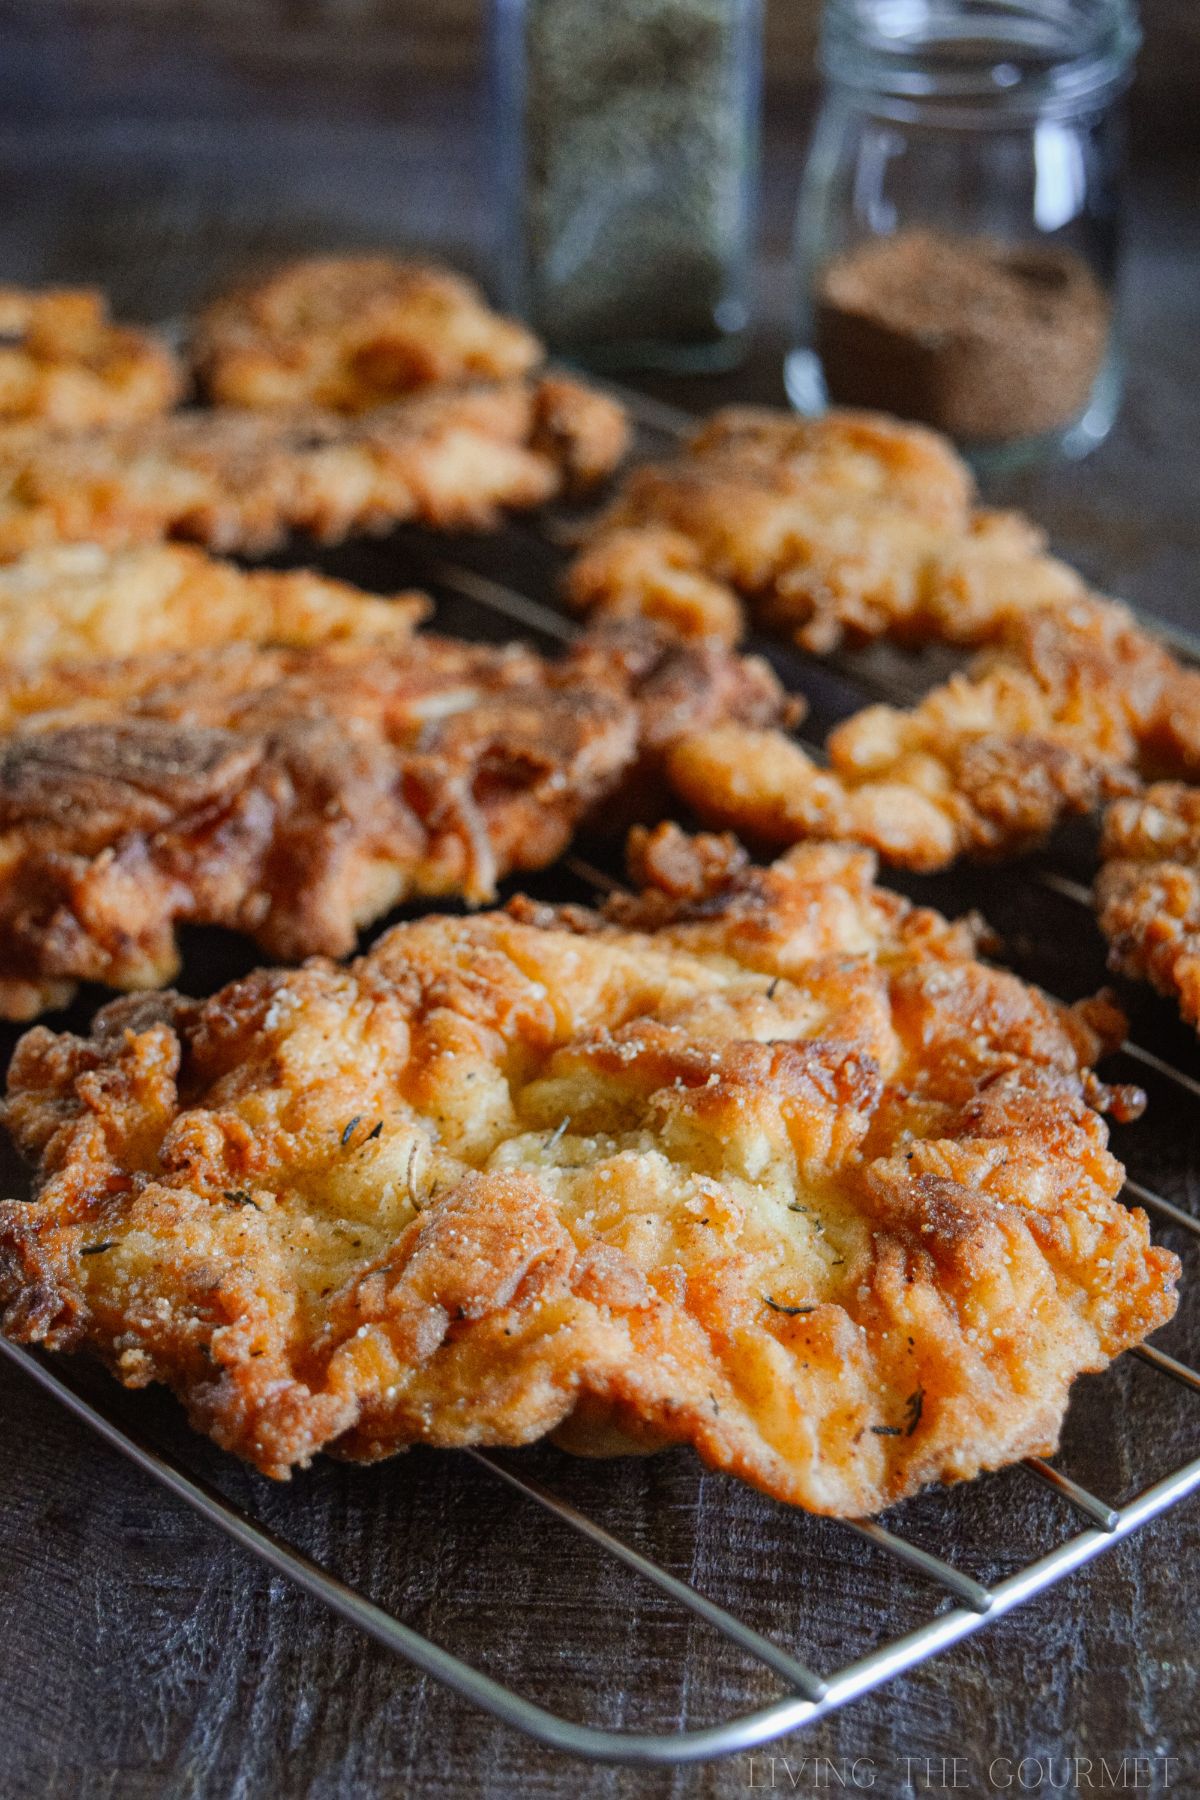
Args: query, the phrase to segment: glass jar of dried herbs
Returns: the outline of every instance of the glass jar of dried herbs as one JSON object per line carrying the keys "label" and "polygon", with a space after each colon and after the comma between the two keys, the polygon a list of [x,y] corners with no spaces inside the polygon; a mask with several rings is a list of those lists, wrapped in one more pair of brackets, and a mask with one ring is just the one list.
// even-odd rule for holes
{"label": "glass jar of dried herbs", "polygon": [[556,349],[598,367],[691,369],[733,366],[741,353],[749,316],[749,284],[757,168],[761,51],[761,0],[496,0],[493,10],[493,59],[504,186],[508,299]]}

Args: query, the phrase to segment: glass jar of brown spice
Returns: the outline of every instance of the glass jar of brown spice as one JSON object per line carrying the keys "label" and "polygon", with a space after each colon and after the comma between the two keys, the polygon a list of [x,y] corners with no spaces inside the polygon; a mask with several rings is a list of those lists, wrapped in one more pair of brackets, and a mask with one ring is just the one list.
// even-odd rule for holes
{"label": "glass jar of brown spice", "polygon": [[1120,104],[1140,38],[1131,0],[827,0],[820,58],[827,85],[801,187],[797,221],[798,325],[786,375],[793,404],[809,413],[832,403],[879,408],[944,429],[978,463],[1008,465],[1054,454],[1083,455],[1106,435],[1116,414],[1120,385],[1116,300],[1123,137]]}

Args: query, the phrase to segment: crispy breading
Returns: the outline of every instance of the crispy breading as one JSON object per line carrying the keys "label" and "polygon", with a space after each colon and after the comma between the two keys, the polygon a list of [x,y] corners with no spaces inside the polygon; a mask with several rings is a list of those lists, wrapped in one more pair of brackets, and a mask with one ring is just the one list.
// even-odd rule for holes
{"label": "crispy breading", "polygon": [[731,409],[703,424],[678,462],[634,470],[591,532],[565,580],[568,597],[580,610],[618,616],[651,615],[690,635],[714,634],[734,642],[750,621],[789,636],[816,652],[884,636],[909,645],[936,641],[975,646],[992,642],[1031,609],[1070,602],[1086,591],[1076,572],[1046,553],[1044,535],[1021,515],[977,509],[969,473],[946,440],[925,429],[867,413],[833,410],[815,421],[758,409]]}
{"label": "crispy breading", "polygon": [[727,719],[766,722],[787,712],[769,669],[715,647],[663,643],[642,627],[584,640],[557,663],[518,647],[498,648],[431,636],[275,650],[245,646],[55,667],[0,678],[0,1016],[27,1017],[64,999],[81,978],[130,989],[162,984],[177,969],[176,926],[187,919],[247,932],[268,954],[282,959],[351,952],[358,928],[409,896],[457,894],[477,902],[491,897],[503,873],[543,866],[564,850],[576,825],[603,800],[608,814],[654,805],[665,749],[677,735]]}
{"label": "crispy breading", "polygon": [[1085,812],[1161,773],[1200,779],[1200,674],[1183,666],[1122,607],[1090,592],[1074,571],[1044,553],[1042,535],[1020,516],[976,510],[969,473],[946,441],[925,429],[870,414],[834,410],[814,421],[759,409],[731,409],[701,426],[676,465],[633,471],[567,574],[568,594],[581,609],[600,616],[651,617],[684,636],[735,641],[749,622],[792,635],[811,651],[885,635],[904,645],[936,642],[982,648],[981,656],[908,708],[872,705],[840,724],[828,738],[826,767],[782,734],[727,725],[679,743],[670,754],[671,781],[702,818],[777,846],[812,837],[862,842],[897,864],[940,869],[960,855],[1009,855],[1041,843],[1065,814]]}
{"label": "crispy breading", "polygon": [[127,1386],[167,1382],[199,1428],[275,1477],[323,1451],[370,1461],[411,1445],[520,1444],[556,1431],[564,1445],[594,1454],[680,1443],[777,1497],[827,1514],[870,1514],[933,1481],[954,1481],[1055,1446],[1070,1386],[1171,1317],[1178,1259],[1151,1244],[1144,1213],[1126,1208],[1085,1064],[1121,1026],[1109,1009],[1067,1011],[973,955],[972,934],[873,886],[871,857],[842,847],[804,846],[769,870],[742,868],[730,844],[686,842],[666,826],[640,847],[641,872],[663,886],[600,915],[515,901],[506,913],[401,924],[352,965],[258,972],[200,1003],[165,994],[110,1005],[86,1038],[35,1029],[20,1042],[10,1073],[5,1122],[38,1170],[35,1199],[0,1204],[0,1302],[8,1334],[63,1350],[92,1346]]}
{"label": "crispy breading", "polygon": [[1001,644],[981,657],[971,672],[952,676],[909,709],[871,705],[838,725],[828,737],[826,768],[780,732],[721,727],[678,744],[668,760],[671,782],[707,823],[732,826],[763,843],[781,844],[812,836],[861,842],[896,863],[920,869],[942,868],[960,855],[993,856],[1023,851],[1044,840],[1059,820],[1137,787],[1144,771],[1163,768],[1200,777],[1200,681],[1116,604],[1092,598],[1023,615],[1012,621]]}
{"label": "crispy breading", "polygon": [[112,548],[169,538],[191,539],[214,549],[261,554],[281,544],[294,531],[328,542],[412,520],[444,529],[494,527],[505,508],[534,508],[564,491],[584,489],[609,472],[625,448],[626,424],[622,409],[606,396],[565,378],[546,378],[424,395],[352,419],[317,411],[293,414],[224,410],[183,412],[146,424],[67,434],[17,426],[0,431],[0,560],[55,543],[90,541]]}
{"label": "crispy breading", "polygon": [[38,550],[0,568],[0,669],[31,671],[40,665],[155,654],[235,642],[295,647],[343,639],[405,638],[429,609],[426,597],[411,593],[384,599],[310,571],[245,571],[190,546],[159,544],[112,552],[94,544],[75,544]]}
{"label": "crispy breading", "polygon": [[321,407],[340,412],[360,412],[421,388],[521,376],[543,359],[542,346],[522,324],[491,311],[473,283],[443,268],[384,255],[313,257],[287,264],[265,278],[249,281],[217,299],[199,317],[193,343],[193,362],[203,391],[215,402],[253,408]]}
{"label": "crispy breading", "polygon": [[1175,997],[1186,1020],[1200,1026],[1200,788],[1165,782],[1152,785],[1144,794],[1118,801],[1106,811],[1101,846],[1102,865],[1095,889],[1100,926],[1110,943],[1110,964],[1123,973],[1151,981],[1160,991]]}
{"label": "crispy breading", "polygon": [[179,397],[183,386],[181,366],[164,342],[147,331],[112,324],[104,297],[93,289],[28,289],[5,285],[0,286],[0,420],[27,420],[66,430],[86,429],[103,424],[146,419],[169,409]]}
{"label": "crispy breading", "polygon": [[811,651],[885,635],[904,645],[936,642],[984,648],[970,668],[937,686],[913,707],[869,706],[829,736],[827,768],[780,734],[725,727],[678,745],[671,754],[671,779],[705,822],[733,826],[767,844],[817,837],[863,842],[898,864],[934,870],[962,855],[1011,854],[1042,842],[1060,819],[1135,788],[1148,773],[1200,776],[1200,674],[1185,668],[1120,606],[1090,592],[1072,569],[1045,554],[1042,535],[1020,516],[976,510],[968,471],[944,438],[877,415],[835,410],[814,421],[757,409],[733,409],[702,425],[678,464],[634,471],[568,574],[568,594],[583,610],[607,616],[652,616],[683,635],[735,640],[748,622],[790,634]]}

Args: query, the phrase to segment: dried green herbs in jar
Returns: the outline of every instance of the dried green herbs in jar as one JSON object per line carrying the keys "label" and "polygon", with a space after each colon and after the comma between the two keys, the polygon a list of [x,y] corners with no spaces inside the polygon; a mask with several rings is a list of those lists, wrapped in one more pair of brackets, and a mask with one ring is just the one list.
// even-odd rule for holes
{"label": "dried green herbs in jar", "polygon": [[510,298],[554,347],[602,366],[724,367],[736,360],[746,327],[757,152],[761,24],[756,0],[498,0],[496,43],[508,204]]}

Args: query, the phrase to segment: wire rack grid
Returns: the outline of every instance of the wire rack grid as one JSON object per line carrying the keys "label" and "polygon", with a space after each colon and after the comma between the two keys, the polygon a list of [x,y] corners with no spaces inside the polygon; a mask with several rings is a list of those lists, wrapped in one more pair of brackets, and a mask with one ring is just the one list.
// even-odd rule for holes
{"label": "wire rack grid", "polygon": [[[571,1720],[516,1692],[429,1640],[265,1526],[167,1450],[90,1398],[53,1361],[0,1338],[0,1355],[195,1513],[362,1632],[485,1712],[546,1746],[586,1760],[644,1766],[670,1766],[751,1751],[817,1721],[991,1625],[1172,1509],[1200,1488],[1200,1454],[1170,1470],[1120,1504],[1112,1505],[1042,1458],[1030,1457],[1021,1465],[1028,1478],[1056,1492],[1083,1527],[1009,1575],[987,1585],[876,1520],[841,1521],[842,1530],[863,1538],[941,1591],[932,1614],[922,1624],[835,1670],[823,1674],[560,1497],[485,1450],[458,1452],[632,1571],[772,1672],[785,1690],[775,1702],[713,1725],[647,1732],[602,1728]],[[424,555],[428,581],[543,637],[567,640],[575,630],[564,616],[514,588],[436,552]],[[636,394],[621,392],[643,433],[674,441],[691,423],[687,416]],[[1193,1241],[1200,1237],[1200,1220],[1132,1177],[1125,1183],[1128,1196]],[[1200,1398],[1200,1373],[1149,1344],[1132,1353],[1163,1377]],[[1200,1081],[1132,1039],[1122,1047],[1126,1055],[1182,1090],[1200,1096]],[[1074,904],[1089,906],[1088,889],[1061,872],[1037,869],[1032,878]],[[856,659],[847,677],[878,697],[904,700],[895,680],[866,673]],[[607,874],[575,859],[574,871],[602,888],[616,885]],[[1176,648],[1193,657],[1196,646],[1174,633]]]}

